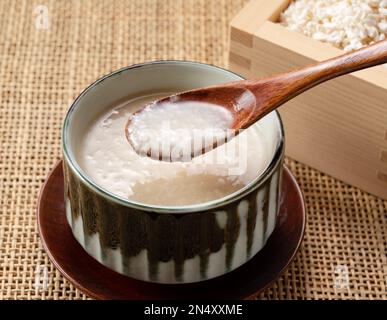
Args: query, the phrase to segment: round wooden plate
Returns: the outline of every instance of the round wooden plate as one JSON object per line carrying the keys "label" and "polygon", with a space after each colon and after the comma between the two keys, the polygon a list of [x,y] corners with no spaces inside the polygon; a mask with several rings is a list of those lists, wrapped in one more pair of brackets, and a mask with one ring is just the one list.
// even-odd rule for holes
{"label": "round wooden plate", "polygon": [[79,289],[91,297],[98,299],[227,299],[241,299],[263,290],[279,277],[294,257],[301,243],[305,229],[306,215],[303,197],[295,179],[286,167],[284,169],[281,206],[276,228],[263,249],[247,263],[227,274],[210,280],[189,284],[157,284],[136,280],[117,273],[105,267],[87,254],[74,237],[65,217],[62,162],[60,161],[51,172],[43,186],[38,201],[37,217],[41,239],[49,258],[62,274]]}

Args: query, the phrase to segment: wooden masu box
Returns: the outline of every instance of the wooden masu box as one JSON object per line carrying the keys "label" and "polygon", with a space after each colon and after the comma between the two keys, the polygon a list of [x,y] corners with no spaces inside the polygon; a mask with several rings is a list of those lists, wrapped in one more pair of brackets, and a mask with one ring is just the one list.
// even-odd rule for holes
{"label": "wooden masu box", "polygon": [[[292,158],[380,197],[387,199],[387,66],[379,66],[329,81],[299,96],[280,109],[286,132],[286,154]],[[288,30],[277,22],[281,12],[289,6],[290,0],[251,0],[231,22],[229,58],[229,68],[249,79],[267,76],[327,59],[342,54],[342,50],[310,38],[302,34]]]}

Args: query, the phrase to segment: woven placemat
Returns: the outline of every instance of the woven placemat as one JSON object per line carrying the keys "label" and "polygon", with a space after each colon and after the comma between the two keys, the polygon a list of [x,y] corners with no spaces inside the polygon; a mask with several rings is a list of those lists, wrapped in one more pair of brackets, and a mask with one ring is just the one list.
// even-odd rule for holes
{"label": "woven placemat", "polygon": [[[88,299],[85,295],[65,280],[49,261],[42,247],[37,231],[35,208],[39,190],[49,170],[61,156],[60,143],[60,128],[65,111],[79,92],[97,78],[113,70],[135,63],[159,59],[184,59],[201,61],[221,66],[227,66],[228,22],[246,2],[242,0],[165,0],[91,1],[47,0],[34,1],[20,0],[16,1],[0,1],[0,249],[0,299]],[[305,194],[308,212],[306,235],[301,250],[287,271],[273,286],[254,298],[271,299],[346,299],[387,299],[386,287],[387,277],[386,247],[387,235],[387,202],[379,199],[287,158],[287,164],[295,175]]]}

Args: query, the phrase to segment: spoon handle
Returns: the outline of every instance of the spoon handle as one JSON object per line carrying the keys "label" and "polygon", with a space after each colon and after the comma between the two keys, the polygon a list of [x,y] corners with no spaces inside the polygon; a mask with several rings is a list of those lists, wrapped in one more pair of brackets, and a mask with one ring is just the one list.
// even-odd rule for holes
{"label": "spoon handle", "polygon": [[[349,53],[309,66],[286,73],[263,79],[248,81],[247,88],[255,95],[259,108],[254,112],[256,117],[260,117],[264,114],[271,112],[279,106],[303,92],[323,82],[345,74],[377,65],[387,63],[387,39],[353,52]],[[271,92],[265,92],[265,94],[261,94],[263,84],[272,88]],[[249,122],[253,120],[254,114]]]}
{"label": "spoon handle", "polygon": [[370,67],[385,63],[387,63],[387,40],[384,40],[363,48],[356,51],[339,56],[293,72],[288,74],[296,79],[301,77],[305,82],[304,84],[314,85],[339,76]]}

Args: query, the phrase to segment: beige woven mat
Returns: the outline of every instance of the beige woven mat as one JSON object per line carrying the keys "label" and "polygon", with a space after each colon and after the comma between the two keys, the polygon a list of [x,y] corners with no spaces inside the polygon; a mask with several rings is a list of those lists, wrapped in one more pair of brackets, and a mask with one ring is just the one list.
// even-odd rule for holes
{"label": "beige woven mat", "polygon": [[[29,1],[0,0],[0,242],[0,299],[86,299],[87,297],[67,282],[51,264],[42,248],[36,227],[35,210],[38,192],[49,170],[61,156],[60,133],[62,119],[70,103],[83,88],[103,74],[126,65],[156,59],[185,59],[201,61],[226,67],[227,59],[228,22],[243,6],[245,0],[153,0],[123,1],[49,0]],[[387,265],[386,261],[387,219],[387,202],[369,195],[289,159],[288,164],[304,191],[308,210],[308,219],[306,235],[300,252],[285,274],[270,288],[256,298],[270,299],[297,298],[325,298],[386,299]],[[46,283],[34,281],[37,273],[48,276]]]}

